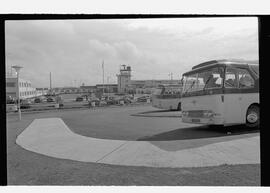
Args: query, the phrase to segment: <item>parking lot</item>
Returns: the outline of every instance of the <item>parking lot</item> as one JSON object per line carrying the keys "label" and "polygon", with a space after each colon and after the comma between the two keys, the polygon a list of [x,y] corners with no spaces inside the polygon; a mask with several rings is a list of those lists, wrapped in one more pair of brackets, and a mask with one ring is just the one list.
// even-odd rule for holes
{"label": "parking lot", "polygon": [[[21,100],[21,111],[25,112],[34,111],[54,110],[59,108],[64,109],[87,108],[110,106],[137,105],[147,103],[146,97],[150,97],[149,96],[138,94],[132,97],[130,95],[118,96],[113,94],[105,95],[102,97],[96,98],[98,97],[92,97],[88,94],[76,93],[78,94],[61,94],[53,96],[45,96],[35,97],[31,99]],[[8,102],[7,107],[7,112],[11,113],[16,112],[17,107],[13,99],[12,101]]]}
{"label": "parking lot", "polygon": [[[136,165],[135,158],[128,161],[117,161],[118,157],[115,153],[117,159],[113,159],[115,163],[82,162],[77,160],[67,158],[67,159],[53,157],[39,152],[35,153],[27,150],[16,144],[16,140],[26,129],[36,119],[44,120],[44,118],[60,118],[74,134],[81,136],[103,140],[111,140],[115,141],[120,140],[133,143],[138,142],[146,143],[158,151],[162,151],[164,155],[168,152],[172,155],[185,151],[191,152],[200,149],[200,154],[206,148],[214,145],[216,152],[220,154],[225,149],[218,149],[218,144],[223,144],[230,149],[233,147],[235,153],[243,152],[242,158],[250,151],[250,147],[242,148],[246,140],[256,139],[252,152],[259,152],[258,131],[245,128],[244,126],[239,126],[220,128],[211,128],[204,126],[185,124],[181,122],[181,113],[177,111],[171,112],[158,111],[149,105],[142,106],[125,106],[88,109],[70,109],[36,113],[22,113],[22,122],[18,122],[16,114],[8,114],[8,175],[10,184],[71,184],[78,185],[83,184],[106,185],[128,185],[132,184],[141,185],[161,184],[180,185],[209,185],[213,184],[226,185],[240,184],[253,185],[259,185],[259,169],[260,165],[257,159],[258,155],[253,153],[251,158],[246,157],[242,160],[254,160],[249,162],[245,161],[241,164],[213,164],[216,166],[194,167],[180,167],[163,165],[155,167],[143,164]],[[85,149],[91,152],[93,147],[96,152],[102,152],[93,146],[86,146]],[[36,148],[39,144],[38,139],[31,142],[37,143]],[[71,146],[67,144],[67,149],[73,150]],[[156,156],[155,162],[159,162],[159,156]],[[208,177],[216,180],[204,180]],[[228,160],[234,160],[232,155]],[[70,173],[76,173],[76,175],[71,176]],[[234,148],[236,144],[240,144],[238,147]],[[236,158],[236,162],[238,163],[240,159]],[[95,156],[90,154],[91,159]],[[175,161],[175,165],[180,164]],[[53,147],[53,141],[50,145]],[[194,179],[189,181],[186,179]],[[160,175],[166,173],[166,175]]]}

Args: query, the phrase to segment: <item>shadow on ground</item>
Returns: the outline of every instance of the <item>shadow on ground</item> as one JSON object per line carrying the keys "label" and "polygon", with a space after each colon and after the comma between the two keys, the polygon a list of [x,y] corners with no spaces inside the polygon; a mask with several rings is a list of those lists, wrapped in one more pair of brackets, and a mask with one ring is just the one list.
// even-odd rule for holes
{"label": "shadow on ground", "polygon": [[222,137],[230,135],[230,136],[235,135],[239,135],[259,132],[259,130],[246,127],[245,125],[238,125],[234,126],[218,127],[202,126],[198,126],[178,129],[153,135],[151,136],[147,136],[137,139],[137,141],[162,141],[179,140],[194,139],[211,138],[218,137]]}
{"label": "shadow on ground", "polygon": [[178,129],[167,132],[160,133],[152,136],[147,136],[137,139],[137,141],[147,141],[161,149],[168,151],[177,151],[185,149],[202,147],[203,146],[211,144],[239,139],[254,137],[259,135],[259,130],[246,127],[245,125],[235,125],[237,126],[218,127],[200,126],[185,128]]}
{"label": "shadow on ground", "polygon": [[177,118],[181,117],[181,111],[175,110],[155,110],[151,111],[147,111],[134,114],[131,114],[131,116],[146,117],[156,117],[160,118],[161,117],[168,118],[172,117],[170,118]]}

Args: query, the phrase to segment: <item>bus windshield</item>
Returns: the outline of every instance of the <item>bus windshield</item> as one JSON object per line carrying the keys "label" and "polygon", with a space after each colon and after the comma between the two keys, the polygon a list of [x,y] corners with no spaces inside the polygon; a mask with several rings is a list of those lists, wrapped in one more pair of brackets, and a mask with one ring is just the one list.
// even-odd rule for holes
{"label": "bus windshield", "polygon": [[162,86],[156,89],[154,93],[156,95],[167,95],[180,94],[182,89],[182,86],[180,85],[170,85],[166,86]]}
{"label": "bus windshield", "polygon": [[183,93],[193,92],[195,91],[199,91],[207,89],[216,88],[221,88],[223,83],[223,75],[222,77],[223,72],[223,68],[221,67],[215,67],[217,68],[213,68],[205,70],[199,72],[195,72],[188,75],[184,76],[184,86]]}
{"label": "bus windshield", "polygon": [[171,96],[173,97],[174,96],[176,97],[177,96],[179,97],[181,93],[182,89],[182,85],[178,84],[180,85],[161,85],[157,88],[155,90],[153,93],[153,95],[158,96],[168,97]]}
{"label": "bus windshield", "polygon": [[153,93],[153,95],[160,95],[164,89],[162,88],[164,87],[158,87],[157,89],[156,87]]}

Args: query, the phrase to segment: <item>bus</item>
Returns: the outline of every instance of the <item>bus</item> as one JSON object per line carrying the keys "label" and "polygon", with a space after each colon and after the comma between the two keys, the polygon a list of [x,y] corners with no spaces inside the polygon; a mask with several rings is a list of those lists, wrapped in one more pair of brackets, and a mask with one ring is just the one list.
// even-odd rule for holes
{"label": "bus", "polygon": [[181,98],[182,104],[182,121],[186,123],[194,123],[212,125],[220,125],[227,126],[225,125],[245,124],[249,127],[258,127],[260,122],[259,99],[259,65],[258,61],[230,60],[214,60],[202,63],[195,66],[189,71],[183,74],[184,85]]}
{"label": "bus", "polygon": [[181,110],[181,95],[182,85],[180,84],[169,84],[167,85],[159,85],[158,87],[152,95],[152,106],[158,108],[168,110]]}

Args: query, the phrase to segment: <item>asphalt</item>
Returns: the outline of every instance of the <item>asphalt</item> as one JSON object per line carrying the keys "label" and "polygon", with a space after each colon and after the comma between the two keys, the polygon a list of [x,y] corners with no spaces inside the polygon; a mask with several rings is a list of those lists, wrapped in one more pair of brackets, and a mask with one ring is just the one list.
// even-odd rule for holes
{"label": "asphalt", "polygon": [[[41,154],[57,158],[86,162],[104,163],[116,165],[135,166],[166,167],[196,167],[215,166],[225,164],[256,164],[260,162],[259,136],[250,136],[247,134],[243,134],[243,138],[209,144],[197,147],[170,151],[160,148],[149,141],[131,141],[121,140],[101,139],[83,136],[72,132],[61,118],[44,118],[42,119],[36,119],[16,138],[16,143],[27,150]],[[179,143],[176,139],[173,143]]]}

